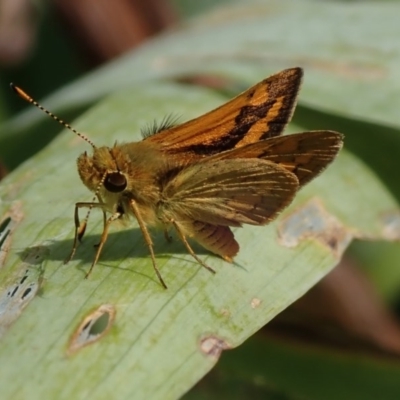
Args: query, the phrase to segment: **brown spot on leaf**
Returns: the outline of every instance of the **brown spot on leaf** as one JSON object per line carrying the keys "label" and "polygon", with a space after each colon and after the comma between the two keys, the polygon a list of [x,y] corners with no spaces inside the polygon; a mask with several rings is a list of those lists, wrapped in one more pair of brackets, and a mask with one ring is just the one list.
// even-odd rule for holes
{"label": "brown spot on leaf", "polygon": [[347,228],[337,219],[326,211],[320,201],[316,199],[312,199],[301,207],[293,212],[281,221],[278,227],[279,237],[279,241],[283,246],[290,247],[294,247],[304,240],[315,240],[329,249],[336,258],[340,258],[353,237],[352,232]]}
{"label": "brown spot on leaf", "polygon": [[204,337],[200,342],[200,349],[202,353],[217,360],[220,356],[223,350],[230,349],[231,347],[227,342],[215,335],[211,335]]}
{"label": "brown spot on leaf", "polygon": [[104,304],[88,314],[82,321],[72,335],[70,339],[67,351],[67,354],[71,355],[82,348],[99,340],[107,334],[111,327],[115,319],[116,310],[114,306],[109,304]]}
{"label": "brown spot on leaf", "polygon": [[258,298],[253,298],[251,301],[251,308],[255,309],[259,307],[262,301]]}

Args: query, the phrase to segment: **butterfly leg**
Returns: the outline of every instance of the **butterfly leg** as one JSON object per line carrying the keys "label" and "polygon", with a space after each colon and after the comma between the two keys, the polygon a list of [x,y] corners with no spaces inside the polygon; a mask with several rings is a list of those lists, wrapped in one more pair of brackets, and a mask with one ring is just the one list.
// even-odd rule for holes
{"label": "butterfly leg", "polygon": [[[103,203],[83,202],[79,202],[75,204],[74,218],[75,228],[75,233],[73,245],[71,252],[68,258],[64,262],[65,264],[69,262],[74,257],[78,243],[78,241],[81,242],[87,227],[87,223],[91,209],[96,207],[99,208],[103,208]],[[85,207],[89,208],[88,212],[83,222],[80,224],[79,215],[79,208],[85,208]],[[104,219],[106,219],[104,209],[103,211]],[[104,224],[105,227],[105,221]]]}
{"label": "butterfly leg", "polygon": [[[105,210],[104,209],[102,210],[103,216],[103,231],[106,227],[107,221],[107,215]],[[101,244],[99,243],[98,243],[93,246],[96,248]],[[100,203],[102,203],[101,197],[97,196],[99,200]]]}
{"label": "butterfly leg", "polygon": [[187,240],[185,235],[178,223],[176,221],[172,220],[171,222],[176,230],[179,236],[186,248],[190,255],[202,266],[215,275],[216,271],[207,265],[199,258],[197,256],[194,252]]}
{"label": "butterfly leg", "polygon": [[[107,215],[105,211],[103,210],[102,209],[103,215],[103,230],[105,229],[107,222]],[[100,243],[96,243],[94,246],[95,248],[99,247]]]}
{"label": "butterfly leg", "polygon": [[106,220],[99,244],[97,245],[97,249],[95,257],[93,262],[90,268],[85,277],[87,279],[90,275],[100,256],[103,247],[107,239],[109,228],[112,222],[113,222],[119,218],[120,218],[121,214],[120,212],[116,212],[113,214]]}
{"label": "butterfly leg", "polygon": [[142,233],[149,250],[151,257],[153,265],[153,267],[160,282],[165,289],[167,289],[167,286],[164,281],[159,271],[156,263],[155,256],[153,248],[153,244],[151,238],[144,221],[143,220],[138,207],[137,206],[135,201],[131,199],[130,204],[130,206],[139,224]]}

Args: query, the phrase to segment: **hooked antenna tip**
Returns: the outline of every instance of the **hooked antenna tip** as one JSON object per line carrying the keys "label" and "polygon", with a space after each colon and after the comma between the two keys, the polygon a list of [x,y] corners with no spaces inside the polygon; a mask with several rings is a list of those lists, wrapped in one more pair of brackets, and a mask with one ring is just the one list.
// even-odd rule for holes
{"label": "hooked antenna tip", "polygon": [[32,98],[28,95],[20,88],[12,83],[11,81],[10,86],[10,88],[20,97],[29,102],[32,102]]}

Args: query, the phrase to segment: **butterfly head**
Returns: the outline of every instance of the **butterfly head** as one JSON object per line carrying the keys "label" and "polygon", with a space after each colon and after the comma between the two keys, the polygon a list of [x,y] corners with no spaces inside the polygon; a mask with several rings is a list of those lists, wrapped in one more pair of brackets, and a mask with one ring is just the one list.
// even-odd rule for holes
{"label": "butterfly head", "polygon": [[86,187],[93,192],[99,192],[100,195],[106,195],[110,193],[121,193],[128,187],[128,177],[127,172],[129,165],[129,161],[124,153],[116,146],[111,148],[105,146],[97,148],[94,148],[92,156],[85,152],[78,158],[77,163],[79,175]]}

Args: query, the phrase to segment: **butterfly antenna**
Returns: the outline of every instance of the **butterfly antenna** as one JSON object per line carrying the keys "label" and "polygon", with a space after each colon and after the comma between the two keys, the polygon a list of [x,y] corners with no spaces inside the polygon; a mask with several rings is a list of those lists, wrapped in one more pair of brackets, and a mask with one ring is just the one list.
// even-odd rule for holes
{"label": "butterfly antenna", "polygon": [[93,148],[97,148],[96,147],[93,142],[80,132],[79,132],[73,128],[67,123],[46,109],[37,102],[25,92],[20,88],[12,83],[10,83],[10,86],[13,91],[20,97],[26,101],[32,104],[44,112],[48,115],[53,119],[71,131],[91,145]]}

